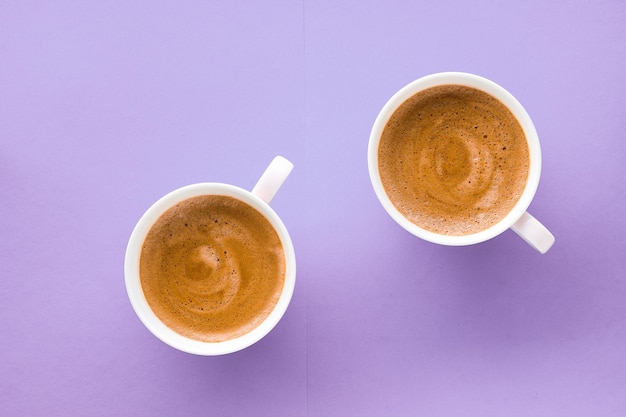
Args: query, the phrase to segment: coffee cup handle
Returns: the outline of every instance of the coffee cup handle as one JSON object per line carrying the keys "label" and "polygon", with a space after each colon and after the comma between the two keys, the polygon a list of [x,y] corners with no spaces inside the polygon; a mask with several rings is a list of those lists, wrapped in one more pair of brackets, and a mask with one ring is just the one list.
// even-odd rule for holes
{"label": "coffee cup handle", "polygon": [[555,241],[554,235],[541,223],[529,213],[525,212],[520,219],[515,222],[511,228],[515,232],[530,245],[542,254],[544,254],[551,248]]}
{"label": "coffee cup handle", "polygon": [[293,164],[285,158],[281,156],[276,156],[264,172],[254,187],[251,192],[265,202],[269,204],[293,169]]}

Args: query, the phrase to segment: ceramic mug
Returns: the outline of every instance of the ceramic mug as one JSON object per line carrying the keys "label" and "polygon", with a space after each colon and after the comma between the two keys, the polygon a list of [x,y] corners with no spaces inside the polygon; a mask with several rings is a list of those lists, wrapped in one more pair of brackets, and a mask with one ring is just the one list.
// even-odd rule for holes
{"label": "ceramic mug", "polygon": [[[531,118],[517,99],[502,87],[494,82],[476,75],[458,72],[445,72],[428,75],[412,82],[402,88],[388,100],[376,118],[370,134],[368,150],[368,165],[371,182],[377,197],[388,214],[401,226],[409,232],[425,240],[438,244],[456,246],[476,244],[492,238],[510,228],[528,243],[541,253],[547,252],[556,240],[550,231],[527,211],[529,206],[535,195],[540,179],[542,159],[538,136]],[[381,137],[387,123],[396,110],[409,98],[424,90],[443,85],[459,85],[478,89],[494,97],[508,108],[518,121],[525,135],[529,150],[530,164],[527,180],[520,198],[504,218],[486,229],[466,235],[444,235],[427,230],[410,221],[395,207],[384,188],[379,170],[378,153]]]}
{"label": "ceramic mug", "polygon": [[[233,185],[218,183],[201,183],[189,185],[175,190],[164,196],[151,206],[139,220],[130,237],[126,250],[124,267],[126,288],[132,307],[145,327],[163,342],[181,351],[199,355],[220,355],[235,352],[245,348],[260,340],[271,331],[283,316],[291,300],[295,285],[296,273],[296,258],[291,238],[284,224],[269,204],[293,168],[292,162],[280,156],[274,159],[264,172],[251,192]],[[176,332],[163,323],[152,310],[143,292],[140,277],[140,259],[143,243],[151,228],[161,215],[181,201],[203,195],[217,195],[233,197],[253,207],[267,219],[278,235],[282,244],[285,260],[285,275],[284,284],[277,303],[268,316],[256,327],[244,335],[228,340],[217,342],[204,342],[186,337]]]}

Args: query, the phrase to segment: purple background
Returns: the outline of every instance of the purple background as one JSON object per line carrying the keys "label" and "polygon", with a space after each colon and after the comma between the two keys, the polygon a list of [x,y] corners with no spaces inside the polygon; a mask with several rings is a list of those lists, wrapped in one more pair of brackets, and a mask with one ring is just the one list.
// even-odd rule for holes
{"label": "purple background", "polygon": [[[417,415],[440,416],[626,416],[626,116],[626,4],[622,0],[576,1],[379,1],[288,0],[271,2],[237,1],[2,1],[0,14],[0,416],[218,415],[223,416],[346,416]],[[366,151],[370,128],[380,108],[397,89],[421,75],[447,70],[470,71],[495,80],[517,96],[534,119],[541,141],[544,161],[542,179],[530,211],[553,231],[558,241],[548,255],[539,255],[510,231],[484,244],[460,248],[440,247],[414,238],[390,220],[376,199],[367,174]],[[154,338],[138,321],[126,296],[123,275],[124,252],[132,227],[151,203],[176,187],[200,181],[222,181],[250,189],[274,155],[291,159],[296,167],[272,204],[292,234],[298,260],[298,281],[292,304],[275,330],[255,346],[225,357],[198,357],[175,351]]]}

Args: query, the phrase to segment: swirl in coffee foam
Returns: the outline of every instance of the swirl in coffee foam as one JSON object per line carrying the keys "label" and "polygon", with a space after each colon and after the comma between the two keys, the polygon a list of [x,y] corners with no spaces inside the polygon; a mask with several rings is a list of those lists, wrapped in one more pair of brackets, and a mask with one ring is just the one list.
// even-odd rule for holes
{"label": "swirl in coffee foam", "polygon": [[396,208],[412,222],[423,228],[440,234],[463,235],[483,230],[498,222],[512,209],[522,193],[527,179],[530,160],[524,132],[513,114],[500,102],[484,92],[466,86],[446,85],[425,90],[416,94],[401,105],[390,118],[383,132],[379,148],[379,169],[384,188]]}
{"label": "swirl in coffee foam", "polygon": [[234,338],[250,331],[267,317],[277,302],[283,287],[285,274],[285,263],[282,245],[276,232],[267,219],[252,207],[232,197],[220,196],[200,196],[183,201],[163,214],[149,232],[143,246],[140,262],[140,274],[143,291],[150,306],[155,313],[166,325],[181,334],[198,340],[215,342]]}

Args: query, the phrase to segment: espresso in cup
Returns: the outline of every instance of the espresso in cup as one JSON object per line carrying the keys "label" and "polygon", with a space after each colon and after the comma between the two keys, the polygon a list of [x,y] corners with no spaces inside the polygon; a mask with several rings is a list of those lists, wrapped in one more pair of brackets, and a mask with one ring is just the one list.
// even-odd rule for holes
{"label": "espresso in cup", "polygon": [[251,191],[230,184],[211,182],[192,184],[173,190],[156,201],[141,217],[132,232],[127,246],[124,264],[125,283],[130,302],[139,319],[157,338],[174,348],[188,353],[210,356],[229,354],[243,349],[261,340],[276,326],[288,308],[295,287],[296,273],[296,261],[294,249],[289,233],[279,216],[269,205],[293,168],[293,163],[278,155],[268,166]]}
{"label": "espresso in cup", "polygon": [[513,209],[523,192],[528,180],[530,161],[529,149],[524,132],[517,119],[503,103],[486,92],[468,86],[451,84],[436,86],[419,91],[401,104],[393,113],[384,127],[378,148],[378,171],[385,192],[396,209],[408,220],[421,228],[440,235],[460,236],[476,233],[491,227],[500,221]]}
{"label": "espresso in cup", "polygon": [[139,269],[142,290],[151,309],[162,322],[176,332],[186,337],[204,342],[220,342],[238,337],[251,331],[267,318],[280,298],[285,279],[285,256],[281,240],[271,223],[255,208],[237,198],[223,195],[203,195],[181,201],[161,215],[148,232],[141,250]]}
{"label": "espresso in cup", "polygon": [[539,184],[542,160],[538,134],[530,117],[520,102],[499,84],[477,75],[460,72],[443,72],[424,76],[404,86],[391,97],[380,111],[371,130],[368,147],[368,169],[375,194],[387,213],[406,231],[429,242],[453,246],[470,245],[487,241],[510,229],[541,253],[546,253],[556,241],[551,232],[527,211]]}

